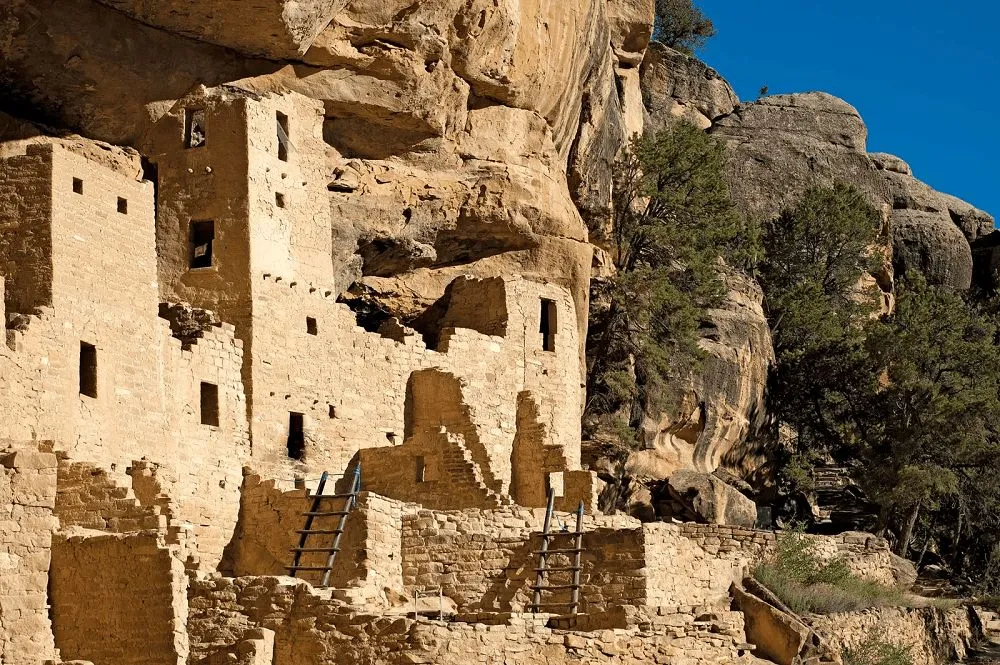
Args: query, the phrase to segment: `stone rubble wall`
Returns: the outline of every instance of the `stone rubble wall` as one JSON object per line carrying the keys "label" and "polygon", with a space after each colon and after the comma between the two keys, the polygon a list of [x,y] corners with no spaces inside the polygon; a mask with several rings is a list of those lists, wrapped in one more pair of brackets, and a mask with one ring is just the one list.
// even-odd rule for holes
{"label": "stone rubble wall", "polygon": [[0,442],[0,661],[9,665],[33,665],[57,657],[48,610],[47,587],[50,564],[52,535],[59,523],[53,514],[56,496],[56,459],[54,455],[27,449],[12,450]]}
{"label": "stone rubble wall", "polygon": [[975,626],[977,622],[972,615],[972,609],[961,607],[942,609],[928,607],[924,608],[873,608],[858,612],[827,615],[815,615],[804,617],[806,623],[834,648],[840,651],[856,648],[868,640],[874,639],[900,646],[910,646],[913,665],[940,665],[964,660],[968,650],[976,635]]}
{"label": "stone rubble wall", "polygon": [[65,660],[88,660],[96,665],[184,665],[188,651],[186,598],[188,579],[182,562],[156,531],[125,534],[112,534],[74,529],[56,535],[53,540],[50,586],[51,613],[56,643]]}
{"label": "stone rubble wall", "polygon": [[332,665],[342,663],[433,663],[437,665],[466,665],[470,663],[507,663],[513,665],[559,665],[583,662],[638,665],[651,662],[681,665],[698,665],[760,662],[745,653],[749,646],[743,643],[741,615],[729,612],[706,613],[695,607],[654,608],[638,622],[588,631],[549,628],[549,616],[542,614],[492,614],[477,622],[416,620],[401,615],[367,615],[315,594],[305,584],[284,578],[256,577],[252,578],[218,578],[194,581],[190,588],[191,662],[197,662],[227,649],[249,631],[259,627],[275,631],[275,665]]}

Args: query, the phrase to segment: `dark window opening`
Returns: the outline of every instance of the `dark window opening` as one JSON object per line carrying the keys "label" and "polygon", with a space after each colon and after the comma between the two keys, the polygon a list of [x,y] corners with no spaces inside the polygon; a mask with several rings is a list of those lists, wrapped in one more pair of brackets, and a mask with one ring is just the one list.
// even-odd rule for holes
{"label": "dark window opening", "polygon": [[219,413],[219,393],[217,385],[205,382],[201,382],[200,387],[200,404],[201,424],[218,427],[220,422]]}
{"label": "dark window opening", "polygon": [[117,201],[117,211],[121,214],[128,214],[128,203],[127,199],[118,196]]}
{"label": "dark window opening", "polygon": [[94,398],[98,397],[97,380],[97,355],[95,346],[82,341],[80,344],[80,361],[79,372],[80,394]]}
{"label": "dark window opening", "polygon": [[303,460],[305,449],[304,414],[300,413],[292,412],[289,415],[289,426],[287,442],[287,449],[288,457],[297,460]]}
{"label": "dark window opening", "polygon": [[214,221],[192,221],[190,227],[190,265],[191,269],[211,267],[213,263],[213,242],[215,237],[214,226]]}
{"label": "dark window opening", "polygon": [[317,320],[312,317],[306,317],[306,325],[307,333],[311,335],[318,335],[318,329]]}
{"label": "dark window opening", "polygon": [[426,465],[424,456],[418,456],[415,458],[416,476],[416,483],[422,483],[426,481]]}
{"label": "dark window opening", "polygon": [[557,314],[557,307],[555,301],[543,298],[541,299],[540,322],[540,326],[539,331],[542,336],[542,345],[544,351],[554,352],[556,348]]}
{"label": "dark window opening", "polygon": [[275,193],[275,203],[278,208],[286,208],[285,198],[284,194],[280,193]]}
{"label": "dark window opening", "polygon": [[83,183],[82,179],[78,178],[72,178],[72,189],[74,193],[79,194],[83,194]]}
{"label": "dark window opening", "polygon": [[207,137],[205,119],[205,113],[204,109],[185,109],[185,137],[184,139],[186,148],[193,148],[205,145]]}
{"label": "dark window opening", "polygon": [[329,418],[331,419],[335,419],[337,417],[335,405],[328,405],[329,414]]}
{"label": "dark window opening", "polygon": [[276,128],[278,144],[278,158],[282,161],[288,161],[289,147],[290,142],[289,137],[289,132],[288,117],[284,113],[276,112]]}

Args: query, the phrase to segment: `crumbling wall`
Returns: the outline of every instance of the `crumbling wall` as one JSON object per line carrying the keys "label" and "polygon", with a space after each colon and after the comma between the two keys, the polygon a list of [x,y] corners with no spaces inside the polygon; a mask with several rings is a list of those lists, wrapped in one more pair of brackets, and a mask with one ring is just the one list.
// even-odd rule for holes
{"label": "crumbling wall", "polygon": [[336,665],[342,663],[434,663],[438,665],[466,665],[471,662],[506,663],[513,665],[565,665],[598,662],[614,665],[638,665],[653,662],[701,665],[741,663],[751,646],[744,643],[741,614],[695,607],[666,607],[628,613],[628,620],[606,622],[600,617],[579,629],[549,627],[550,615],[516,614],[471,615],[454,622],[415,620],[399,615],[368,615],[312,594],[304,584],[271,577],[195,580],[190,589],[191,614],[189,623],[192,662],[227,649],[257,627],[275,631],[274,665]]}
{"label": "crumbling wall", "polygon": [[[52,240],[37,247],[53,263],[51,272],[40,271],[52,291],[51,304],[22,315],[0,348],[0,410],[5,416],[0,435],[20,439],[51,439],[74,460],[88,460],[112,473],[119,485],[127,485],[125,470],[132,461],[146,456],[163,465],[163,487],[178,501],[178,516],[202,533],[206,565],[217,562],[236,517],[241,466],[250,454],[241,377],[242,352],[231,325],[214,328],[186,350],[171,336],[168,322],[158,318],[152,184],[138,182],[55,144],[27,145],[26,155],[0,159],[0,173],[36,183],[23,189],[27,209],[50,212],[11,219],[12,211],[0,205],[0,223],[27,225],[49,234]],[[219,426],[202,424],[200,397],[202,381],[219,386]],[[84,386],[84,345],[90,345],[91,382]],[[49,171],[24,166],[24,160],[48,164]],[[8,301],[20,285],[5,283]]]}
{"label": "crumbling wall", "polygon": [[61,529],[76,527],[115,533],[125,533],[144,530],[166,529],[168,518],[159,505],[143,506],[129,488],[117,484],[106,470],[87,463],[70,461],[64,452],[59,455],[58,476],[58,485],[54,512],[59,519]]}
{"label": "crumbling wall", "polygon": [[[512,449],[517,427],[517,397],[529,383],[542,406],[538,418],[548,436],[545,444],[558,447],[564,459],[563,468],[579,469],[579,367],[572,299],[562,287],[533,283],[516,277],[507,279],[508,337],[494,337],[463,328],[444,330],[438,350],[429,350],[418,335],[403,336],[402,341],[363,331],[347,306],[333,302],[332,296],[306,286],[271,277],[259,279],[255,304],[252,426],[255,460],[262,465],[287,465],[287,442],[290,412],[305,414],[305,461],[309,468],[341,473],[359,450],[400,444],[407,429],[409,387],[412,375],[428,370],[457,378],[465,420],[471,420],[479,445],[469,446],[491,487],[490,474],[504,492],[510,485]],[[559,309],[556,351],[543,351],[538,331],[541,297],[549,297]],[[430,398],[430,408],[416,414],[414,429],[434,424],[435,410],[448,406]],[[316,335],[308,333],[307,317],[315,322]],[[524,348],[537,342],[538,350]]]}
{"label": "crumbling wall", "polygon": [[56,459],[53,454],[24,449],[15,451],[0,444],[0,661],[12,665],[34,665],[45,660],[55,658],[53,635],[48,613],[47,588],[52,536],[59,522],[53,515],[56,490]]}
{"label": "crumbling wall", "polygon": [[50,591],[55,642],[64,660],[86,660],[98,665],[184,665],[188,653],[187,626],[187,579],[183,564],[162,541],[156,532],[113,534],[75,530],[55,535],[53,540]]}

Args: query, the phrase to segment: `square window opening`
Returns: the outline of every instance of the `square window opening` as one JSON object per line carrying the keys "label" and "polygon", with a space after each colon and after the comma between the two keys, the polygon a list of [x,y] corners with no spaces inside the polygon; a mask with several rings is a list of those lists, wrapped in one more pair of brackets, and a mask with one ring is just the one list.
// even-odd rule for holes
{"label": "square window opening", "polygon": [[275,203],[277,207],[282,209],[286,207],[286,202],[284,194],[280,193],[275,193]]}
{"label": "square window opening", "polygon": [[290,143],[289,134],[289,124],[287,115],[280,112],[276,112],[276,130],[278,145],[278,158],[282,161],[288,161]]}
{"label": "square window opening", "polygon": [[89,397],[94,398],[98,397],[97,376],[97,351],[94,345],[81,341],[80,345],[79,380],[80,394]]}
{"label": "square window opening", "polygon": [[207,136],[204,109],[185,109],[184,113],[185,117],[185,129],[184,140],[186,148],[195,148],[205,145]]}
{"label": "square window opening", "polygon": [[213,263],[213,242],[215,238],[214,221],[191,221],[190,226],[190,269],[211,267]]}
{"label": "square window opening", "polygon": [[304,414],[293,412],[289,412],[289,423],[287,443],[287,453],[289,458],[301,461],[304,459],[305,449]]}
{"label": "square window opening", "polygon": [[82,179],[73,177],[72,182],[72,189],[74,193],[83,195],[83,183]]}
{"label": "square window opening", "polygon": [[309,335],[318,335],[318,327],[317,320],[312,317],[306,317],[306,330]]}
{"label": "square window opening", "polygon": [[128,200],[122,197],[117,197],[117,209],[118,213],[123,214],[128,214]]}
{"label": "square window opening", "polygon": [[205,382],[201,382],[200,387],[200,406],[201,424],[216,427],[220,425],[219,408],[219,391],[217,385]]}
{"label": "square window opening", "polygon": [[556,350],[556,333],[558,324],[557,317],[557,309],[556,302],[553,300],[542,298],[540,310],[540,326],[539,331],[542,336],[542,347],[544,351],[553,352]]}
{"label": "square window opening", "polygon": [[426,482],[426,464],[424,456],[415,456],[415,478],[417,483],[422,483]]}

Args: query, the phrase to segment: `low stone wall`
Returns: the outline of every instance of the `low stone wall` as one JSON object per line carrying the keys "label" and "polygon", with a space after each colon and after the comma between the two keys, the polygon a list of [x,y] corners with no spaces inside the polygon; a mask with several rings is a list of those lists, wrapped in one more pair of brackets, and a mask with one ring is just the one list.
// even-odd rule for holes
{"label": "low stone wall", "polygon": [[54,455],[33,450],[12,451],[0,443],[0,558],[0,662],[12,665],[32,665],[56,657],[47,606],[47,587],[52,535],[59,522],[53,515],[56,489],[56,459]]}
{"label": "low stone wall", "polygon": [[[460,611],[506,612],[523,610],[532,599],[530,585],[534,585],[545,510],[510,507],[491,511],[441,511],[421,510],[404,516],[402,538],[403,579],[408,592],[417,587],[442,587],[445,595],[454,600]],[[637,521],[623,516],[587,516],[584,522],[583,553],[581,563],[581,611],[603,611],[615,605],[645,605],[645,566],[641,527]],[[554,531],[575,530],[575,515],[557,512],[552,527]],[[545,592],[544,602],[565,603],[569,598],[567,590]],[[553,554],[548,557],[548,566],[565,567],[571,564],[569,554]],[[550,549],[567,549],[573,546],[574,536],[566,535],[554,539]],[[551,572],[547,584],[567,584],[571,571]]]}
{"label": "low stone wall", "polygon": [[804,617],[805,621],[835,649],[839,651],[855,648],[872,637],[898,645],[912,646],[913,665],[942,665],[963,660],[975,633],[974,626],[978,621],[970,614],[971,610],[963,607],[946,610],[931,608],[875,608],[858,612]]}
{"label": "low stone wall", "polygon": [[[644,523],[622,516],[586,516],[584,523],[583,553],[581,561],[581,612],[604,611],[620,605],[727,605],[730,585],[743,579],[756,564],[771,554],[778,543],[776,533],[716,525],[661,523]],[[406,588],[441,586],[461,611],[522,611],[531,600],[530,585],[534,583],[544,510],[512,507],[489,511],[420,511],[404,516],[402,543],[403,577]],[[818,558],[844,557],[851,569],[864,578],[891,584],[892,562],[886,543],[872,536],[848,535],[835,537],[810,536]],[[558,512],[552,529],[574,528],[574,515]],[[546,583],[558,585],[568,583],[570,572],[551,573]],[[549,566],[563,567],[571,565],[567,554],[549,556]],[[543,600],[566,603],[569,592],[549,592]],[[551,545],[558,549],[572,547],[572,536],[564,536]]]}
{"label": "low stone wall", "polygon": [[471,663],[504,663],[508,665],[566,665],[576,663],[704,665],[759,662],[745,654],[750,645],[743,644],[741,616],[737,613],[697,614],[694,608],[674,608],[632,613],[640,620],[618,627],[582,631],[549,627],[550,618],[544,615],[516,614],[492,615],[495,621],[479,622],[414,620],[401,615],[367,615],[320,596],[304,584],[287,578],[259,577],[251,578],[221,578],[193,581],[190,590],[191,665],[212,661],[253,629],[263,628],[275,631],[274,665],[338,665],[342,663],[433,663],[437,665],[467,665]]}
{"label": "low stone wall", "polygon": [[182,561],[164,544],[162,534],[154,531],[128,534],[110,534],[77,530],[67,533],[59,533],[53,539],[50,587],[51,613],[57,647],[65,660],[85,660],[97,665],[183,665],[189,652],[185,626],[187,617],[186,592],[188,579]]}
{"label": "low stone wall", "polygon": [[[351,591],[350,598],[359,603],[387,601],[386,592],[402,592],[401,525],[405,504],[368,492],[361,492],[355,509],[348,518],[328,586]],[[303,512],[309,510],[311,502],[308,489],[281,490],[273,480],[264,481],[257,475],[248,472],[244,479],[239,520],[235,535],[227,551],[222,567],[236,576],[257,575],[286,575],[293,556],[291,548],[298,546],[300,529],[304,526]],[[327,553],[304,553],[299,561],[302,566],[326,566]],[[315,518],[313,528],[334,528],[339,520],[337,516]],[[332,544],[333,535],[310,536],[307,546],[314,547]],[[314,583],[321,581],[320,573],[302,570],[297,576]],[[343,500],[333,499],[324,501],[324,509],[342,510]],[[327,492],[334,492],[332,481]]]}

